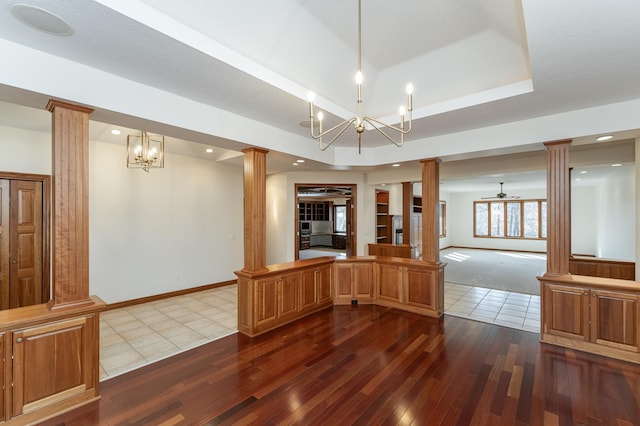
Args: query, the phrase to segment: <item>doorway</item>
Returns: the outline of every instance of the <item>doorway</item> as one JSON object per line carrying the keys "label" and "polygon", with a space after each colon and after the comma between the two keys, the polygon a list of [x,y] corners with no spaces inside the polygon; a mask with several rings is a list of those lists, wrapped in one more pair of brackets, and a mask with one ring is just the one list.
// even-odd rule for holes
{"label": "doorway", "polygon": [[356,200],[357,184],[295,184],[296,193],[295,236],[295,260],[321,256],[350,256],[356,254],[356,226]]}
{"label": "doorway", "polygon": [[50,177],[41,175],[28,175],[13,173],[0,173],[0,309],[4,310],[44,303],[50,299],[49,282],[49,197]]}

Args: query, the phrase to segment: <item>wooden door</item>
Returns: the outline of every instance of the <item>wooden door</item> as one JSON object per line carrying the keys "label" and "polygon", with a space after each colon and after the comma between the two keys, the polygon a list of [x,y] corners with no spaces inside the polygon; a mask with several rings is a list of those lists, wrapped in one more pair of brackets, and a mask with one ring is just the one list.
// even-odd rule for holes
{"label": "wooden door", "polygon": [[42,250],[43,235],[42,222],[42,182],[35,181],[11,180],[10,185],[9,243],[9,309],[43,303]]}

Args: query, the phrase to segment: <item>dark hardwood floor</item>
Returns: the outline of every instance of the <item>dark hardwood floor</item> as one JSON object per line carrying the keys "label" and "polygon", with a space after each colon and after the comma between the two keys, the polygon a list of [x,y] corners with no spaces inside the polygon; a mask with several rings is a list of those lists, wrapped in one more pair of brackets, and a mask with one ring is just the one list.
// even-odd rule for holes
{"label": "dark hardwood floor", "polygon": [[379,306],[333,307],[270,333],[253,339],[236,334],[101,383],[101,401],[48,421],[46,425],[119,425],[316,424],[339,425],[345,424],[486,425],[640,425],[640,366],[540,343],[536,334],[448,316],[440,321]]}

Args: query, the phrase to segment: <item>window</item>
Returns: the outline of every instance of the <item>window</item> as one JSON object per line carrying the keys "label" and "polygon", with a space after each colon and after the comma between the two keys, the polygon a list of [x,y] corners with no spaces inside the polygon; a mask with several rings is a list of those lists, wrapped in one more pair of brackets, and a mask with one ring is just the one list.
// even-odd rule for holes
{"label": "window", "polygon": [[482,201],[474,202],[474,237],[515,238],[538,239],[546,239],[546,233],[547,205],[545,200],[531,200],[511,201],[494,201],[488,202]]}
{"label": "window", "polygon": [[339,205],[334,207],[334,232],[339,233],[346,233],[346,205]]}
{"label": "window", "polygon": [[442,237],[446,237],[446,201],[440,201],[439,204],[439,235],[442,239]]}

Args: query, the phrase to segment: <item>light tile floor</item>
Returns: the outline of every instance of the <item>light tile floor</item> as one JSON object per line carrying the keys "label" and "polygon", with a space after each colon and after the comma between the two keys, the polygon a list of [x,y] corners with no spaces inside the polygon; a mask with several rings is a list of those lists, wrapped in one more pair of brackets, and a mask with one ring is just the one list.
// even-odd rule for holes
{"label": "light tile floor", "polygon": [[[228,335],[237,331],[237,285],[223,287],[109,311],[100,315],[100,380],[104,380]],[[449,283],[445,283],[445,313],[451,315],[539,333],[540,311],[540,297],[536,296]]]}
{"label": "light tile floor", "polygon": [[237,331],[237,285],[232,285],[104,312],[100,316],[100,380],[104,380],[217,339]]}
{"label": "light tile floor", "polygon": [[445,313],[451,315],[528,331],[538,333],[540,332],[540,296],[463,285],[449,283],[445,283]]}

